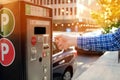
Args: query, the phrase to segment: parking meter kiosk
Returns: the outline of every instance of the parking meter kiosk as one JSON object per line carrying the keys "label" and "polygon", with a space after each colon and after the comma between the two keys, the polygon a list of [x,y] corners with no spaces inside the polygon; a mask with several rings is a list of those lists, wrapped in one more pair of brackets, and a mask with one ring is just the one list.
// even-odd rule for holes
{"label": "parking meter kiosk", "polygon": [[51,61],[51,41],[52,35],[51,37],[52,27],[52,10],[49,8],[41,6],[35,5],[33,3],[29,3],[22,1],[18,1],[12,0],[15,2],[4,3],[3,1],[0,7],[0,36],[1,34],[0,41],[0,80],[52,80],[52,75],[51,66],[52,68]]}

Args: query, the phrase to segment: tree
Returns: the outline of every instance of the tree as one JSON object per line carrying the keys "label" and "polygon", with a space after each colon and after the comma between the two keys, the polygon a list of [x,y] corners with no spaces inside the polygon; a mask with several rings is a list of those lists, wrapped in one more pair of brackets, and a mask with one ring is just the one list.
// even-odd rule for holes
{"label": "tree", "polygon": [[98,3],[100,7],[100,9],[96,11],[92,11],[91,13],[93,20],[94,18],[97,23],[99,26],[100,24],[101,28],[102,26],[105,31],[105,33],[111,32],[109,31],[113,28],[111,27],[117,27],[117,29],[120,25],[120,0],[97,0]]}

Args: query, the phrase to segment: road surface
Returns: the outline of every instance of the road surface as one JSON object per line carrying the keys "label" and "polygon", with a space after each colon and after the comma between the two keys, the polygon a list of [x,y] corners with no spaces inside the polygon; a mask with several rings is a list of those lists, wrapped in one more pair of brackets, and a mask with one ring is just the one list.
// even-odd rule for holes
{"label": "road surface", "polygon": [[87,54],[79,54],[77,58],[77,68],[73,76],[73,79],[71,80],[73,80],[79,76],[91,66],[101,55]]}

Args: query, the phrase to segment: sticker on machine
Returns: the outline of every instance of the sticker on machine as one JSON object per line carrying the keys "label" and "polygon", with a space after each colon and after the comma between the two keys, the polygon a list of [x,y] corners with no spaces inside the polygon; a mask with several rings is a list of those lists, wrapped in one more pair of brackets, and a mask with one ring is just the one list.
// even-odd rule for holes
{"label": "sticker on machine", "polygon": [[7,37],[12,34],[13,31],[15,26],[15,18],[13,13],[10,9],[6,8],[1,8],[0,11],[0,24],[1,22],[0,27],[0,35],[4,37]]}
{"label": "sticker on machine", "polygon": [[11,65],[13,62],[15,58],[15,49],[11,41],[5,38],[1,38],[0,41],[0,63],[4,66],[6,67]]}
{"label": "sticker on machine", "polygon": [[36,45],[37,40],[35,36],[32,36],[31,41],[31,43],[33,46]]}

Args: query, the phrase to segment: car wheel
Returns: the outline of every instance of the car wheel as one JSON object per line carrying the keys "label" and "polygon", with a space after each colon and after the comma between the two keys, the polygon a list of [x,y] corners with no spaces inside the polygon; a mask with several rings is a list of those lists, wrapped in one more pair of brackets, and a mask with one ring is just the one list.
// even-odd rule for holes
{"label": "car wheel", "polygon": [[72,71],[69,69],[68,69],[64,72],[63,76],[63,80],[71,80],[72,76]]}

